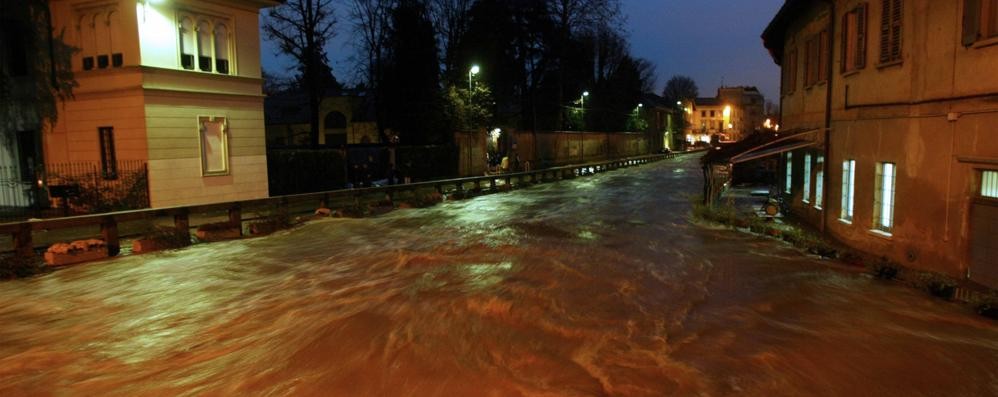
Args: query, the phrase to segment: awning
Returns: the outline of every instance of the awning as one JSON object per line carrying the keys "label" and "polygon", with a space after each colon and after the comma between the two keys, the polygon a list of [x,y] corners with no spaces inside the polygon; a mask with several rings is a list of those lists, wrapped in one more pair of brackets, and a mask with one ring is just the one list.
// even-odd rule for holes
{"label": "awning", "polygon": [[816,145],[817,141],[813,135],[820,129],[815,129],[789,135],[751,148],[731,157],[729,161],[732,164],[736,164],[750,161],[802,148]]}

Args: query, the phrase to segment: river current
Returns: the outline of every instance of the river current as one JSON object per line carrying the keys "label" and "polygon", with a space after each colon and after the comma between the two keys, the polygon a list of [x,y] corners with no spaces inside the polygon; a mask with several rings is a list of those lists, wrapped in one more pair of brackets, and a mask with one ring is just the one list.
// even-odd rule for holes
{"label": "river current", "polygon": [[973,396],[998,395],[998,325],[953,304],[931,299],[923,293],[876,280],[764,238],[698,226],[689,221],[690,195],[699,191],[701,180],[696,158],[689,157],[420,209],[399,210],[371,219],[325,219],[267,237],[217,243],[78,266],[35,278],[0,283],[0,396],[71,395],[460,396],[660,396],[664,395]]}

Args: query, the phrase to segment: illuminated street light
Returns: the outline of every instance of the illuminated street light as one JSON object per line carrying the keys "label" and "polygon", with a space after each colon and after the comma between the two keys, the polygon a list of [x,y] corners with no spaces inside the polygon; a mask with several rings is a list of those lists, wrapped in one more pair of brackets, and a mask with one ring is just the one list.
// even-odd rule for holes
{"label": "illuminated street light", "polygon": [[474,65],[470,68],[469,73],[469,91],[473,90],[472,89],[472,82],[473,76],[478,74],[480,72],[480,68],[478,65]]}
{"label": "illuminated street light", "polygon": [[580,99],[581,99],[581,105],[583,112],[584,110],[584,102],[586,97],[590,95],[588,91],[584,91]]}

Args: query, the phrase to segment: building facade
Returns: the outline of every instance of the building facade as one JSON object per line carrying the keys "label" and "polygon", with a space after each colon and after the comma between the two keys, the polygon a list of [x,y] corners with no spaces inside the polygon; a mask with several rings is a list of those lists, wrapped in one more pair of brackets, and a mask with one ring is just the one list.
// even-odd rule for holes
{"label": "building facade", "polygon": [[757,130],[763,128],[764,118],[764,98],[757,88],[751,87],[738,86],[736,87],[720,87],[715,97],[698,98],[694,101],[684,104],[689,120],[686,133],[686,141],[690,144],[698,142],[710,142],[715,139],[724,142],[740,141]]}
{"label": "building facade", "polygon": [[53,32],[63,32],[65,41],[79,49],[72,59],[72,68],[78,85],[72,98],[61,104],[57,123],[42,135],[45,162],[97,161],[101,164],[103,175],[114,175],[115,161],[136,160],[147,161],[150,202],[153,207],[195,204],[266,197],[268,193],[260,54],[259,15],[262,8],[280,4],[270,0],[172,0],[168,1],[128,0],[88,1],[78,0],[50,0]]}
{"label": "building facade", "polygon": [[998,0],[938,1],[934,0],[830,1],[788,0],[767,28],[762,38],[782,71],[781,103],[783,131],[813,135],[814,146],[783,154],[784,189],[792,198],[793,211],[844,243],[915,268],[936,271],[998,287],[998,182],[998,72]]}

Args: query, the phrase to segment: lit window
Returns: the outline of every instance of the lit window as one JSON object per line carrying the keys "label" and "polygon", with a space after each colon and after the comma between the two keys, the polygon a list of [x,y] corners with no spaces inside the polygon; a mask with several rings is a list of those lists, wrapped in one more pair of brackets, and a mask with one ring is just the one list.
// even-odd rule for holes
{"label": "lit window", "polygon": [[810,153],[805,154],[804,161],[804,171],[803,175],[804,179],[802,196],[802,200],[805,204],[810,202],[811,175],[811,163],[812,157]]}
{"label": "lit window", "polygon": [[786,170],[785,181],[785,192],[789,194],[792,192],[792,173],[793,175],[792,166],[793,168],[792,161],[792,153],[787,153],[786,157],[785,172]]}
{"label": "lit window", "polygon": [[214,17],[200,16],[186,13],[180,16],[178,31],[180,39],[180,64],[183,69],[226,74],[232,74],[231,53],[231,30],[227,20]]}
{"label": "lit window", "polygon": [[874,221],[874,229],[889,233],[893,230],[893,219],[895,203],[896,175],[896,167],[894,163],[883,162],[878,164],[875,190]]}
{"label": "lit window", "polygon": [[226,118],[222,117],[199,117],[199,128],[202,169],[203,175],[223,175],[228,174],[228,134]]}
{"label": "lit window", "polygon": [[821,209],[823,205],[824,161],[824,156],[818,156],[816,162],[815,190],[815,202],[814,204],[816,209]]}
{"label": "lit window", "polygon": [[998,171],[988,170],[982,172],[981,192],[980,193],[982,197],[998,199]]}
{"label": "lit window", "polygon": [[847,160],[843,162],[842,189],[842,201],[840,219],[847,221],[852,221],[854,213],[855,181],[855,174],[856,160]]}
{"label": "lit window", "polygon": [[195,50],[194,29],[193,21],[189,18],[186,17],[181,19],[179,31],[180,37],[181,61],[181,66],[185,69],[190,70],[194,69]]}

